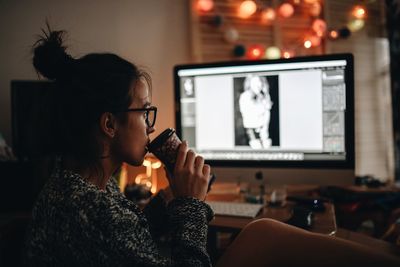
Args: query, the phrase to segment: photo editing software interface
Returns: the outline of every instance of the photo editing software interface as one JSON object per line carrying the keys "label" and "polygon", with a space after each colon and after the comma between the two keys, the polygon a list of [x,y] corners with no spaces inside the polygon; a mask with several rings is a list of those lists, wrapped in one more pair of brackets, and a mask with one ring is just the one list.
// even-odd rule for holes
{"label": "photo editing software interface", "polygon": [[346,106],[346,69],[350,65],[346,58],[333,60],[320,57],[314,61],[280,61],[272,63],[267,62],[261,63],[214,66],[194,65],[175,69],[177,101],[179,106],[177,117],[177,129],[183,139],[188,141],[189,145],[208,160],[273,161],[346,161],[346,136],[345,132]]}

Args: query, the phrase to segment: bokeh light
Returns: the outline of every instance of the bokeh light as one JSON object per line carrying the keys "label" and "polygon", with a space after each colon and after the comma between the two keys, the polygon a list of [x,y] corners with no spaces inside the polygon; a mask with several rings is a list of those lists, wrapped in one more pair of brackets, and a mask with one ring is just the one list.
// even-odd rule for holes
{"label": "bokeh light", "polygon": [[282,57],[287,59],[290,58],[291,58],[295,56],[295,52],[293,50],[289,49],[286,49],[282,50]]}
{"label": "bokeh light", "polygon": [[265,57],[268,59],[279,59],[281,56],[281,51],[278,47],[272,46],[270,47],[268,47],[265,52]]}
{"label": "bokeh light", "polygon": [[238,31],[234,28],[232,27],[230,27],[226,29],[224,33],[224,39],[229,43],[234,43],[239,39],[239,35]]}
{"label": "bokeh light", "polygon": [[365,23],[365,21],[361,19],[352,19],[354,20],[350,20],[347,25],[348,29],[352,32],[355,32],[360,30],[364,27]]}
{"label": "bokeh light", "polygon": [[327,25],[325,21],[321,19],[315,19],[312,25],[312,28],[314,32],[315,32],[317,36],[321,37],[325,35],[327,29]]}
{"label": "bokeh light", "polygon": [[240,4],[238,12],[239,17],[243,18],[247,18],[254,14],[256,12],[257,8],[257,6],[254,1],[250,0],[245,0],[247,1],[244,1]]}
{"label": "bokeh light", "polygon": [[267,8],[263,10],[261,14],[261,21],[265,24],[271,23],[276,17],[276,13],[274,9],[272,8]]}
{"label": "bokeh light", "polygon": [[291,17],[294,13],[294,6],[289,3],[282,3],[284,4],[280,5],[278,12],[279,12],[279,15],[285,18],[287,18]]}
{"label": "bokeh light", "polygon": [[304,42],[304,44],[303,44],[305,48],[309,49],[310,47],[311,49],[312,44],[310,40],[306,39]]}
{"label": "bokeh light", "polygon": [[352,16],[353,16],[358,19],[364,19],[366,17],[367,13],[365,7],[357,5],[358,6],[355,6],[352,10]]}
{"label": "bokeh light", "polygon": [[207,12],[213,9],[214,5],[214,4],[213,0],[198,0],[197,3],[197,9],[204,12]]}
{"label": "bokeh light", "polygon": [[339,36],[339,34],[337,30],[331,30],[329,33],[329,38],[333,40],[337,39]]}
{"label": "bokeh light", "polygon": [[264,54],[264,47],[262,45],[256,44],[248,47],[246,55],[248,59],[253,59],[251,60],[260,59]]}
{"label": "bokeh light", "polygon": [[312,16],[317,17],[320,15],[322,9],[321,4],[317,2],[318,3],[314,3],[310,6],[309,11]]}

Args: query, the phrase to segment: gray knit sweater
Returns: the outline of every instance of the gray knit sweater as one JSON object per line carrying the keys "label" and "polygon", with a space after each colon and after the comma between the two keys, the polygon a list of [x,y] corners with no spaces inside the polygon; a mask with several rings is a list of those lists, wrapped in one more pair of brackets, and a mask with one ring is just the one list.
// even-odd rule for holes
{"label": "gray knit sweater", "polygon": [[[83,179],[80,175],[65,170],[55,172],[43,189],[33,209],[32,219],[27,238],[27,260],[29,265],[34,266],[211,266],[210,259],[206,251],[208,223],[214,214],[208,205],[196,199],[188,197],[176,198],[167,205],[161,196],[156,195],[143,211],[121,194],[115,179],[110,179],[105,190],[101,190],[96,186]],[[171,239],[170,245],[171,249],[170,256],[162,256],[156,243],[157,237],[168,232]]]}

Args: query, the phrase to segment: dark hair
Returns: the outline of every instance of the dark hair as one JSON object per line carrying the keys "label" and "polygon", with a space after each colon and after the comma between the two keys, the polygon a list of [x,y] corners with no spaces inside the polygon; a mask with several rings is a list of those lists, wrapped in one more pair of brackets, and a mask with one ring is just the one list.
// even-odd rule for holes
{"label": "dark hair", "polygon": [[[52,31],[47,23],[47,31],[43,30],[43,34],[34,45],[33,65],[40,74],[56,83],[56,96],[53,103],[48,104],[55,106],[55,111],[48,124],[52,124],[50,128],[46,128],[47,134],[45,153],[51,155],[71,156],[82,166],[89,166],[97,168],[103,152],[96,134],[99,128],[99,117],[105,112],[127,109],[133,100],[134,93],[131,89],[142,77],[151,89],[151,83],[150,76],[144,71],[129,62],[114,54],[108,53],[91,53],[77,59],[66,53],[66,47],[63,43],[65,31]],[[115,116],[124,123],[126,118],[126,114],[120,113]]]}

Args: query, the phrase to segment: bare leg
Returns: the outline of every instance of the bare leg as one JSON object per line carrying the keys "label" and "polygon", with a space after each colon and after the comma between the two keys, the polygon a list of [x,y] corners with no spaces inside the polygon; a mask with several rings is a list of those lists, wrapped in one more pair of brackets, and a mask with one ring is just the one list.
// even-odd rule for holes
{"label": "bare leg", "polygon": [[312,233],[271,219],[261,219],[251,223],[243,229],[219,260],[216,266],[221,267],[250,266],[254,267],[261,266],[306,266],[310,267],[315,266],[400,266],[400,258],[390,255],[379,253],[370,248],[348,241],[330,236]]}

